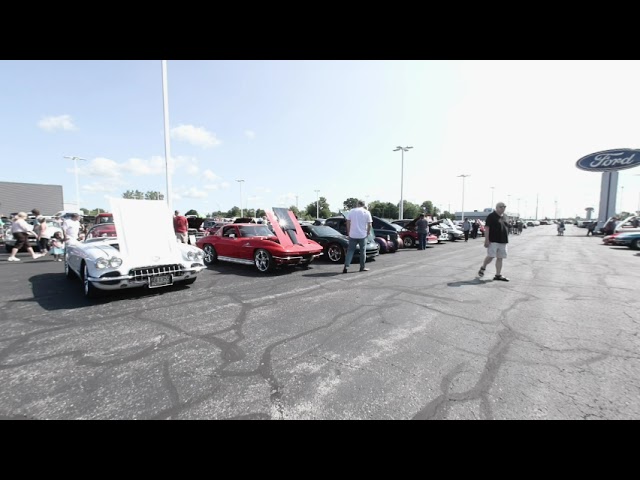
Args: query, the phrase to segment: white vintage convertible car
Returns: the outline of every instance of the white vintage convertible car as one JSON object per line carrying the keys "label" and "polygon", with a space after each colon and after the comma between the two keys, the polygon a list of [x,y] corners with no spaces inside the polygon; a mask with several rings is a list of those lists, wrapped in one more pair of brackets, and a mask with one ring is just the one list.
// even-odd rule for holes
{"label": "white vintage convertible car", "polygon": [[[155,288],[179,284],[186,285],[194,283],[199,272],[205,268],[203,261],[203,251],[196,247],[178,242],[173,231],[172,216],[163,201],[112,199],[111,203],[115,229],[108,232],[104,225],[97,225],[88,232],[86,240],[68,243],[65,250],[65,273],[68,278],[79,277],[83,282],[85,296],[92,298],[97,296],[103,291],[128,289],[138,287]],[[153,225],[153,234],[149,235],[148,224]]]}

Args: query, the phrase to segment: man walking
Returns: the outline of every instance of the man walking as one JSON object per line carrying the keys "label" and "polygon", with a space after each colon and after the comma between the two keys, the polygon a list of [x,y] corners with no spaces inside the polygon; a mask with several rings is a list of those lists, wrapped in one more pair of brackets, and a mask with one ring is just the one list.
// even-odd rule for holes
{"label": "man walking", "polygon": [[484,245],[487,250],[487,255],[482,264],[478,272],[478,277],[483,277],[487,266],[496,257],[496,273],[493,279],[508,282],[509,279],[501,275],[502,265],[503,259],[507,257],[508,231],[509,227],[504,215],[506,207],[505,203],[499,202],[492,213],[487,216],[486,221],[484,234],[485,240]]}
{"label": "man walking", "polygon": [[347,218],[347,230],[349,238],[349,243],[344,266],[342,273],[347,273],[357,245],[359,245],[360,251],[359,250],[360,271],[370,271],[365,267],[366,257],[366,239],[370,233],[372,225],[372,218],[370,213],[365,207],[365,202],[360,199],[357,203],[358,207],[349,212]]}
{"label": "man walking", "polygon": [[468,241],[471,228],[471,225],[467,217],[463,222],[462,226],[463,228],[464,235],[465,241],[466,243]]}

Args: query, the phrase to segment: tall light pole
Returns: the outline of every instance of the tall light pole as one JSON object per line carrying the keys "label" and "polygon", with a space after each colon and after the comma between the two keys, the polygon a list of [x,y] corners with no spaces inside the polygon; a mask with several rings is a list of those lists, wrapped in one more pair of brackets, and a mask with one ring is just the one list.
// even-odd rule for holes
{"label": "tall light pole", "polygon": [[86,161],[86,159],[75,156],[65,156],[63,157],[74,161],[75,165],[75,171],[76,193],[76,203],[78,212],[80,212],[79,190],[78,168],[77,163],[78,160],[82,161]]}
{"label": "tall light pole", "polygon": [[517,198],[518,206],[517,205],[518,211],[518,218],[520,218],[521,217],[520,212],[520,198]]}
{"label": "tall light pole", "polygon": [[399,219],[403,219],[403,166],[404,162],[403,160],[404,152],[409,150],[413,148],[412,146],[400,147],[402,146],[398,146],[392,151],[401,151],[401,157],[402,155],[401,164],[401,193],[399,211]]}
{"label": "tall light pole", "polygon": [[492,186],[490,187],[492,191],[491,196],[491,202],[490,207],[493,208],[494,208],[494,194],[495,186]]}
{"label": "tall light pole", "polygon": [[622,212],[624,211],[623,206],[623,200],[624,186],[621,186],[620,189],[620,193],[619,206],[620,212]]}
{"label": "tall light pole", "polygon": [[167,204],[170,212],[172,212],[171,189],[171,178],[169,164],[171,155],[170,150],[170,135],[169,124],[168,101],[167,72],[167,67],[166,60],[162,60],[162,76],[163,98],[164,135],[165,145],[165,158],[166,182]]}
{"label": "tall light pole", "polygon": [[242,179],[238,179],[236,180],[240,185],[240,202],[241,216],[239,217],[243,217],[243,206],[242,187],[242,183],[246,180]]}
{"label": "tall light pole", "polygon": [[462,215],[462,220],[464,223],[464,200],[465,182],[465,178],[471,176],[468,174],[461,174],[463,175],[458,175],[459,179],[461,176],[462,180],[462,209],[461,207]]}
{"label": "tall light pole", "polygon": [[321,190],[314,190],[316,194],[317,199],[316,202],[316,218],[319,218],[319,191]]}

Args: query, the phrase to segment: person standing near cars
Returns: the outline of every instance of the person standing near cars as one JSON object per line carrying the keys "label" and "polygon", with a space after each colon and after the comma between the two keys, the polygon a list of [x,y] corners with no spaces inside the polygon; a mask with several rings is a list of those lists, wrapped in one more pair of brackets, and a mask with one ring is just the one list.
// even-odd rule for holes
{"label": "person standing near cars", "polygon": [[174,213],[174,230],[177,240],[183,243],[187,243],[188,225],[188,219],[184,216],[180,215],[180,213],[177,209]]}
{"label": "person standing near cars", "polygon": [[11,227],[11,231],[16,241],[16,242],[7,260],[8,261],[20,261],[20,259],[16,257],[17,252],[26,245],[27,251],[31,254],[33,259],[41,258],[43,255],[39,253],[35,253],[33,249],[28,242],[28,236],[29,232],[33,231],[33,226],[26,222],[27,216],[26,212],[19,212],[14,218]]}
{"label": "person standing near cars", "polygon": [[419,218],[416,222],[416,231],[418,235],[418,250],[426,250],[427,238],[429,231],[429,223],[426,219],[424,214],[420,214]]}
{"label": "person standing near cars", "polygon": [[496,273],[493,280],[505,281],[509,282],[509,279],[501,275],[503,259],[507,258],[507,253],[508,235],[509,227],[504,214],[506,206],[503,202],[498,202],[493,212],[488,215],[486,219],[484,235],[485,239],[484,245],[487,250],[487,254],[478,272],[478,277],[483,277],[487,266],[496,257]]}
{"label": "person standing near cars", "polygon": [[370,213],[365,207],[365,202],[360,199],[357,203],[358,207],[352,210],[348,213],[346,225],[349,238],[349,243],[344,266],[342,273],[347,273],[357,245],[359,245],[360,251],[359,259],[360,261],[360,271],[370,271],[365,267],[366,257],[366,239],[370,233],[372,225],[372,218]]}
{"label": "person standing near cars", "polygon": [[465,242],[467,242],[468,241],[471,228],[471,225],[467,217],[465,219],[463,222],[462,226],[464,234]]}
{"label": "person standing near cars", "polygon": [[80,215],[74,212],[69,219],[64,220],[63,225],[64,240],[65,244],[73,243],[78,241],[80,232]]}
{"label": "person standing near cars", "polygon": [[49,247],[49,243],[51,234],[48,227],[46,220],[44,216],[40,216],[36,219],[39,223],[34,226],[34,231],[37,235],[40,251],[44,255],[48,254]]}

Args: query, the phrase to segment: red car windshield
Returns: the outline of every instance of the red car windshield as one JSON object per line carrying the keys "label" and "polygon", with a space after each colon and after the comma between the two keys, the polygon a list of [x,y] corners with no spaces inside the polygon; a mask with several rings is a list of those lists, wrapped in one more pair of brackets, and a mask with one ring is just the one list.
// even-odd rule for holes
{"label": "red car windshield", "polygon": [[273,236],[274,234],[267,226],[261,225],[257,225],[253,226],[240,226],[240,232],[243,237],[270,236]]}

